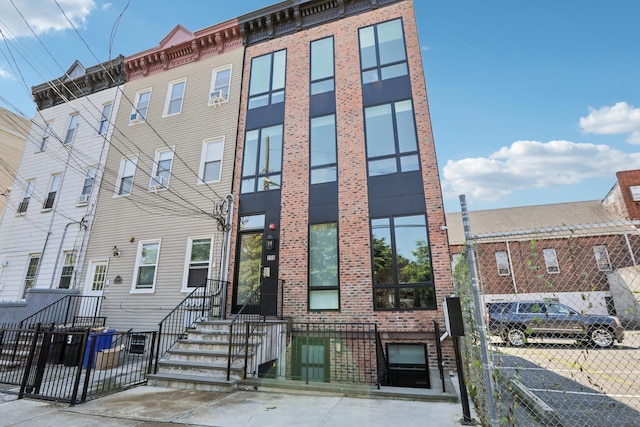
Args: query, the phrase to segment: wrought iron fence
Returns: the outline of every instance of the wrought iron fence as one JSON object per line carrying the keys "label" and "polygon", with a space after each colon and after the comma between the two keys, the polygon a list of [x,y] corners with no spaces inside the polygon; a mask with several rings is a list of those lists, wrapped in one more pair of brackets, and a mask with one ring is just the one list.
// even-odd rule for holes
{"label": "wrought iron fence", "polygon": [[552,218],[536,218],[539,225],[534,228],[503,230],[474,234],[471,220],[466,247],[451,248],[462,254],[453,270],[457,293],[461,298],[466,335],[463,340],[463,352],[469,392],[483,425],[530,426],[548,425],[615,426],[636,426],[640,417],[640,328],[640,234],[637,221],[591,224],[555,224]]}
{"label": "wrought iron fence", "polygon": [[35,313],[18,322],[14,327],[21,328],[31,328],[38,324],[47,325],[53,324],[58,325],[77,324],[81,322],[88,327],[91,326],[97,326],[101,322],[104,327],[104,319],[97,316],[100,307],[101,297],[97,296],[90,296],[68,295],[43,308]]}
{"label": "wrought iron fence", "polygon": [[155,346],[156,332],[118,332],[102,328],[98,329],[85,329],[54,327],[43,328],[39,323],[34,328],[24,329],[0,329],[0,383],[5,384],[3,392],[16,394],[20,397],[29,397],[76,404],[143,383],[151,369]]}

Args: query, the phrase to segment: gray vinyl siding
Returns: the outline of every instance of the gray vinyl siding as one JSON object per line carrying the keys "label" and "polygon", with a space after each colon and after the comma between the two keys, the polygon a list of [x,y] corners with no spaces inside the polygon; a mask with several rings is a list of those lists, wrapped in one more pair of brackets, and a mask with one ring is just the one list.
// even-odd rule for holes
{"label": "gray vinyl siding", "polygon": [[[101,315],[106,316],[108,326],[118,329],[155,330],[159,321],[188,295],[182,291],[188,238],[208,235],[213,237],[212,262],[209,277],[218,279],[220,271],[220,256],[223,237],[211,215],[215,201],[231,193],[232,178],[240,96],[243,50],[239,48],[225,53],[125,83],[123,96],[110,149],[88,250],[87,260],[109,260],[107,275],[109,283],[105,289]],[[139,241],[161,239],[154,293],[131,293]],[[203,140],[218,137],[225,139],[220,183],[198,184]],[[156,149],[175,147],[169,186],[171,191],[160,189],[156,193],[148,191]],[[232,65],[232,73],[229,100],[217,107],[208,106],[213,69]],[[129,196],[114,196],[122,156],[138,155],[133,191]],[[169,82],[186,77],[186,84],[181,114],[163,117]],[[148,88],[152,91],[145,123],[130,125],[129,120],[137,91]],[[111,256],[114,245],[120,250],[120,257]],[[85,267],[82,284],[86,281],[87,272]],[[113,283],[118,276],[122,279],[120,284]]]}

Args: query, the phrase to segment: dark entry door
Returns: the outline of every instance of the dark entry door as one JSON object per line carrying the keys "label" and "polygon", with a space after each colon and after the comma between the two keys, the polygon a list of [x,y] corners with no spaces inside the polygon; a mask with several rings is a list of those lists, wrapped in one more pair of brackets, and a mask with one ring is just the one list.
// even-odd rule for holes
{"label": "dark entry door", "polygon": [[263,233],[261,232],[244,232],[239,234],[238,253],[234,296],[233,311],[236,312],[240,310],[248,300],[254,290],[260,286],[261,277],[262,261]]}

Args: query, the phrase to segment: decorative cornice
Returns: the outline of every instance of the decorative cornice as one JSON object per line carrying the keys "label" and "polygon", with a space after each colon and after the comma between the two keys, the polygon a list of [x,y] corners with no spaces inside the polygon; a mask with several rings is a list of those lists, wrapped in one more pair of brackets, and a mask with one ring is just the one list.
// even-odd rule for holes
{"label": "decorative cornice", "polygon": [[176,26],[156,47],[125,58],[125,70],[128,82],[133,80],[164,71],[208,57],[220,54],[231,49],[242,47],[242,39],[237,21],[235,19],[192,33],[181,25]]}
{"label": "decorative cornice", "polygon": [[[76,60],[72,66],[63,76],[54,80],[32,87],[32,93],[33,99],[37,106],[38,110],[40,110],[64,103],[71,100],[89,95],[124,83],[125,77],[123,66],[124,57],[121,55],[114,59],[86,69]],[[81,70],[80,74],[75,73],[74,70]]]}
{"label": "decorative cornice", "polygon": [[372,10],[385,5],[396,3],[404,0],[288,0],[242,16],[238,18],[244,45],[249,46],[272,38],[294,33],[301,30]]}

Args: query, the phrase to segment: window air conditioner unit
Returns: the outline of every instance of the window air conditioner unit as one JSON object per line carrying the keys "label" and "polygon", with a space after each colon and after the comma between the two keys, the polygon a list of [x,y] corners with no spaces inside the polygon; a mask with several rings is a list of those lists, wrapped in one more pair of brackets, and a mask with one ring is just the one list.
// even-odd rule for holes
{"label": "window air conditioner unit", "polygon": [[143,121],[143,119],[141,116],[141,115],[136,112],[136,113],[131,114],[130,119],[130,123],[138,123]]}
{"label": "window air conditioner unit", "polygon": [[161,176],[155,176],[150,178],[150,189],[151,191],[155,191],[160,188],[167,188],[167,180],[165,177]]}
{"label": "window air conditioner unit", "polygon": [[221,102],[225,101],[225,95],[223,91],[221,90],[215,90],[217,91],[213,91],[210,95],[209,104],[211,106],[219,106]]}
{"label": "window air conditioner unit", "polygon": [[77,204],[79,205],[86,204],[88,203],[90,195],[88,194],[83,194],[79,196]]}

